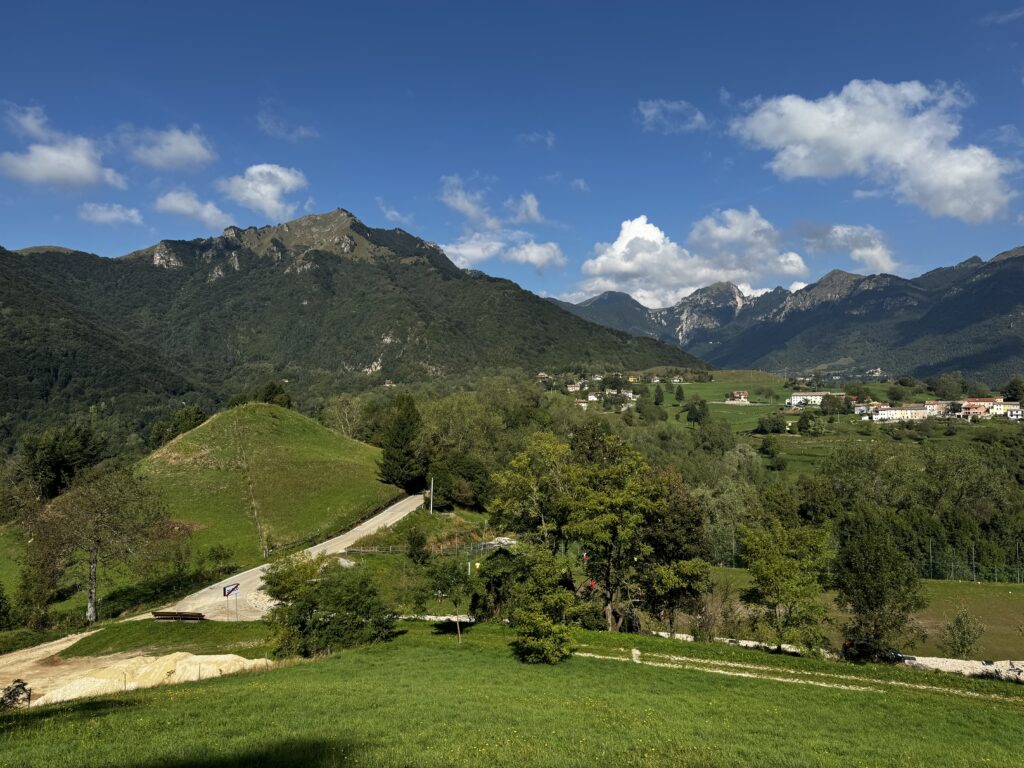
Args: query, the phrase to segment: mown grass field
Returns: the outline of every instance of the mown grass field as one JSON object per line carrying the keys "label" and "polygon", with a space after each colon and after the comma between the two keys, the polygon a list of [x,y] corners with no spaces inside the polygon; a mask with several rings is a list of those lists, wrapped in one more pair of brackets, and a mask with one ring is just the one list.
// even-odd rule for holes
{"label": "mown grass field", "polygon": [[264,543],[272,548],[319,541],[344,530],[403,494],[399,489],[378,482],[376,461],[380,450],[342,436],[293,411],[266,404],[251,403],[219,413],[203,425],[173,440],[140,463],[140,472],[150,480],[166,500],[172,517],[194,525],[193,545],[197,548],[220,544],[230,547],[241,565],[262,561]]}
{"label": "mown grass field", "polygon": [[[557,667],[524,666],[510,655],[506,628],[483,625],[466,632],[462,645],[428,625],[405,625],[406,633],[389,643],[342,653],[329,659],[280,667],[269,671],[52,706],[0,716],[0,748],[5,766],[353,766],[690,766],[706,768],[729,766],[1017,766],[1024,732],[1024,689],[1011,685],[908,670],[831,664],[724,647],[600,633],[581,633],[582,650],[608,659],[577,657]],[[639,649],[642,661],[676,666],[662,667],[629,662],[630,648]]]}
{"label": "mown grass field", "polygon": [[[972,658],[984,660],[1024,660],[1024,584],[985,582],[970,582],[926,579],[921,582],[928,606],[914,617],[929,634],[925,642],[913,649],[901,649],[916,655],[943,656],[939,643],[942,628],[953,618],[961,603],[985,625],[985,631]],[[734,568],[714,568],[715,580],[728,580],[739,590],[750,585],[749,573],[744,569]],[[843,618],[835,609],[830,597],[832,619],[838,621]],[[838,631],[832,631],[833,642],[838,644],[841,638]]]}

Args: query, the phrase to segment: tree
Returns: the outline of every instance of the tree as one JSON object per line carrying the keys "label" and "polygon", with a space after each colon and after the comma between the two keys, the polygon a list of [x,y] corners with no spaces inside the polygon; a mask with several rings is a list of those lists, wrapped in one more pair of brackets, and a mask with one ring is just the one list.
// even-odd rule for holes
{"label": "tree", "polygon": [[716,454],[720,456],[736,447],[736,438],[730,426],[722,421],[708,419],[697,427],[695,434],[695,445],[700,449],[709,453]]}
{"label": "tree", "polygon": [[677,616],[681,613],[696,614],[701,596],[711,589],[711,565],[702,559],[696,558],[688,560],[679,560],[665,564],[656,564],[651,567],[644,584],[644,604],[651,612],[664,618],[667,622],[670,634],[674,634]]}
{"label": "tree", "polygon": [[427,547],[427,536],[420,527],[413,527],[408,532],[406,537],[407,543],[407,556],[413,562],[419,565],[424,565],[428,563],[430,559],[430,553]]}
{"label": "tree", "polygon": [[769,458],[774,458],[779,455],[778,439],[771,434],[769,434],[763,438],[758,448],[760,454]]}
{"label": "tree", "polygon": [[755,431],[761,434],[782,434],[787,432],[787,422],[785,418],[781,413],[774,412],[759,417],[757,427]]}
{"label": "tree", "polygon": [[771,640],[781,652],[783,644],[796,642],[810,649],[820,647],[824,637],[823,627],[826,615],[822,582],[830,559],[831,549],[827,535],[820,530],[806,526],[787,528],[774,519],[766,528],[743,528],[743,541],[753,586],[743,594],[744,601],[756,608],[754,624],[758,633]]}
{"label": "tree", "polygon": [[923,633],[912,620],[912,615],[926,606],[916,566],[896,541],[893,522],[880,506],[862,501],[840,526],[840,545],[836,565],[837,605],[851,616],[843,628],[846,640],[858,646],[860,655],[868,659],[881,661],[887,659],[890,650],[902,645],[911,646],[923,637]]}
{"label": "tree", "polygon": [[973,654],[978,643],[985,630],[984,624],[969,612],[964,604],[961,604],[954,617],[942,630],[939,645],[943,652],[954,658],[966,659]]}
{"label": "tree", "polygon": [[887,400],[891,406],[898,406],[907,398],[907,391],[901,386],[894,384],[889,387],[887,391]]}
{"label": "tree", "polygon": [[1003,389],[1004,398],[1009,401],[1016,402],[1024,401],[1024,379],[1020,376],[1015,376]]}
{"label": "tree", "polygon": [[678,404],[683,404],[685,395],[684,390],[681,384],[678,384],[675,389],[675,399]]}
{"label": "tree", "polygon": [[395,615],[384,603],[371,579],[359,569],[350,569],[323,555],[316,558],[301,553],[272,564],[265,574],[264,590],[278,602],[268,613],[266,619],[272,629],[276,644],[275,655],[311,657],[331,654],[338,649],[387,640],[394,636]]}
{"label": "tree", "polygon": [[472,588],[472,578],[457,558],[439,558],[431,565],[430,580],[435,593],[439,597],[447,597],[452,604],[455,611],[455,620],[459,644],[461,644],[461,621],[459,612],[468,598]]}
{"label": "tree", "polygon": [[[528,437],[524,449],[511,460],[506,470],[496,473],[494,478],[493,495],[488,507],[494,524],[543,543],[554,552],[567,545],[567,537],[565,531],[573,505],[582,493],[580,467],[572,462],[570,446],[548,432],[535,432]],[[592,450],[604,451],[604,447],[592,447]]]}
{"label": "tree", "polygon": [[710,418],[710,413],[706,401],[698,397],[691,400],[686,407],[687,409],[687,421],[692,423],[703,424]]}
{"label": "tree", "polygon": [[820,409],[823,414],[830,416],[852,412],[852,407],[851,400],[843,395],[826,394],[822,398]]}
{"label": "tree", "polygon": [[154,545],[182,536],[182,530],[171,526],[161,497],[142,479],[134,475],[130,469],[107,470],[85,482],[78,483],[46,507],[35,522],[33,535],[49,543],[49,554],[70,565],[79,562],[86,568],[86,621],[91,624],[97,620],[97,595],[100,567],[121,565],[152,554]]}
{"label": "tree", "polygon": [[662,387],[659,383],[655,388],[654,392],[653,401],[655,405],[660,406],[663,404],[665,395]]}
{"label": "tree", "polygon": [[381,439],[382,454],[378,463],[378,473],[382,482],[398,486],[409,492],[413,492],[423,487],[425,470],[423,460],[417,448],[417,439],[422,426],[422,421],[413,398],[408,393],[401,393],[395,397],[386,419]]}
{"label": "tree", "polygon": [[40,433],[29,433],[21,442],[18,453],[18,471],[34,488],[38,497],[44,501],[55,498],[71,485],[78,473],[98,463],[103,456],[106,444],[90,422],[77,421],[67,425],[46,430]]}
{"label": "tree", "polygon": [[797,430],[799,434],[807,436],[819,436],[824,434],[824,423],[817,413],[810,409],[804,408],[797,423]]}
{"label": "tree", "polygon": [[615,455],[605,463],[588,467],[583,484],[585,492],[573,511],[571,522],[566,528],[568,534],[578,541],[586,556],[585,571],[593,581],[595,593],[600,597],[608,631],[619,631],[628,615],[632,613],[637,575],[650,548],[644,537],[645,521],[663,501],[649,467],[640,455],[628,448],[615,438],[609,438],[609,449]]}

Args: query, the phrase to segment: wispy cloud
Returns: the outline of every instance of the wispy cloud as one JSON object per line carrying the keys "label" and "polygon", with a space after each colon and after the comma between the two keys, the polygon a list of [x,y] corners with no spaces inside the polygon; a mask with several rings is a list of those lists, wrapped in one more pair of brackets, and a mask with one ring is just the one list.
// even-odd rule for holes
{"label": "wispy cloud", "polygon": [[544,144],[549,150],[554,148],[556,141],[556,136],[553,131],[549,130],[543,132],[537,131],[519,134],[516,139],[521,143],[534,144]]}
{"label": "wispy cloud", "polygon": [[692,104],[684,100],[673,100],[658,99],[639,101],[636,109],[643,131],[670,134],[688,133],[707,129],[710,125],[704,114]]}
{"label": "wispy cloud", "polygon": [[1002,12],[996,11],[990,13],[980,19],[980,23],[987,24],[1004,25],[1018,20],[1024,17],[1024,6],[1017,6],[1019,7]]}
{"label": "wispy cloud", "polygon": [[377,205],[387,221],[408,226],[413,223],[414,219],[413,214],[403,214],[395,208],[386,204],[382,197],[376,197]]}
{"label": "wispy cloud", "polygon": [[263,100],[256,119],[259,130],[270,137],[295,143],[307,139],[314,139],[319,137],[319,132],[311,126],[290,123],[279,114],[272,100]]}

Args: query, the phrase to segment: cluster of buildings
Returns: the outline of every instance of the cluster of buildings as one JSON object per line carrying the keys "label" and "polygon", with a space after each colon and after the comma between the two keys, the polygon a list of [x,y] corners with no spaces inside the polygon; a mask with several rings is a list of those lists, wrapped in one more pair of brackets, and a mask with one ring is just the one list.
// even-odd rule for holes
{"label": "cluster of buildings", "polygon": [[855,408],[855,413],[861,414],[862,420],[881,421],[913,421],[936,417],[949,417],[967,420],[984,420],[996,417],[1003,417],[1016,421],[1024,420],[1024,412],[1020,403],[1015,401],[1007,401],[1000,397],[966,398],[960,401],[948,401],[934,400],[897,406],[878,403],[858,404]]}
{"label": "cluster of buildings", "polygon": [[[601,403],[607,398],[617,398],[622,404],[621,409],[625,410],[639,400],[639,396],[630,389],[620,388],[606,388],[604,375],[596,374],[566,382],[564,377],[556,377],[540,371],[536,377],[537,382],[555,388],[563,386],[566,392],[577,395],[575,402],[580,408],[587,409],[592,403]],[[656,375],[624,374],[609,374],[608,379],[614,378],[623,383],[632,384],[679,384],[684,383],[682,376],[660,377]]]}

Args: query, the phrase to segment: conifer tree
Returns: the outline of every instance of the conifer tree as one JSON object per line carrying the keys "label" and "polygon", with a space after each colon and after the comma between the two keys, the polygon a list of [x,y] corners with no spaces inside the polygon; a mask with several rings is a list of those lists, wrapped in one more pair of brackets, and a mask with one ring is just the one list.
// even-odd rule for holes
{"label": "conifer tree", "polygon": [[405,392],[397,396],[392,404],[382,435],[382,453],[378,466],[378,473],[382,482],[396,485],[410,492],[419,490],[423,487],[425,469],[423,460],[417,449],[417,439],[422,427],[422,420],[412,397]]}

